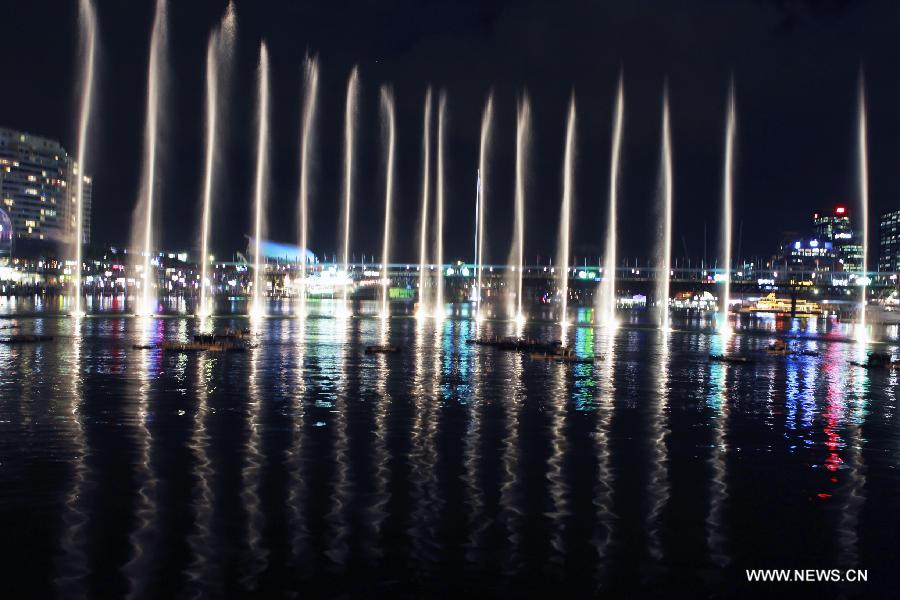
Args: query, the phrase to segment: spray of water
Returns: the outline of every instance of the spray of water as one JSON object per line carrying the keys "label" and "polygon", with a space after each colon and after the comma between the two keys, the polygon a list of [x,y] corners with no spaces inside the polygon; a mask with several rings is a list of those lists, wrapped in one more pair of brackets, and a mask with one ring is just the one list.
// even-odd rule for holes
{"label": "spray of water", "polygon": [[868,272],[868,266],[867,262],[869,242],[868,212],[869,202],[868,167],[867,134],[867,121],[864,74],[860,69],[858,88],[858,102],[859,118],[858,129],[858,142],[859,172],[858,177],[862,226],[863,247],[860,276],[862,281],[860,288],[860,326],[857,336],[860,342],[864,342],[867,336],[866,327],[866,315]]}
{"label": "spray of water", "polygon": [[354,146],[355,120],[357,110],[358,88],[359,84],[358,67],[354,67],[348,79],[345,113],[344,144],[344,204],[342,217],[344,229],[343,260],[344,273],[348,278],[348,283],[344,288],[343,297],[345,308],[349,297],[350,253],[351,218],[352,214]]}
{"label": "spray of water", "polygon": [[207,88],[207,129],[205,171],[201,225],[201,264],[199,316],[205,317],[211,314],[211,304],[208,294],[209,284],[208,280],[210,223],[212,214],[213,185],[215,178],[217,148],[218,107],[218,94],[221,77],[219,59],[230,53],[235,27],[235,15],[233,3],[229,3],[220,26],[211,34],[208,45],[206,78]]}
{"label": "spray of water", "polygon": [[524,245],[525,223],[526,177],[530,147],[530,102],[528,96],[524,94],[518,104],[517,112],[515,180],[514,215],[514,225],[512,246],[510,252],[509,263],[515,265],[515,274],[511,283],[514,287],[516,296],[516,307],[510,309],[513,318],[519,327],[523,326],[526,318],[523,310],[524,272]]}
{"label": "spray of water", "polygon": [[391,89],[383,86],[381,90],[381,102],[382,118],[386,134],[384,142],[386,147],[385,176],[385,203],[384,226],[382,256],[382,300],[381,317],[386,320],[389,316],[389,270],[391,227],[391,220],[395,150],[395,109],[393,93]]}
{"label": "spray of water", "polygon": [[305,318],[306,314],[307,288],[307,257],[309,222],[309,184],[310,156],[313,137],[313,130],[318,88],[318,62],[316,57],[307,57],[306,62],[305,96],[303,108],[303,114],[301,138],[301,153],[299,199],[300,225],[300,249],[301,253],[300,262],[300,316]]}
{"label": "spray of water", "polygon": [[424,106],[423,129],[423,175],[421,205],[419,283],[418,301],[419,305],[417,315],[420,317],[429,314],[426,302],[425,290],[427,267],[428,215],[430,199],[430,165],[432,106],[432,92],[430,86],[426,91]]}
{"label": "spray of water", "polygon": [[573,92],[570,104],[566,130],[563,172],[563,184],[560,223],[558,256],[559,284],[561,299],[560,325],[562,332],[562,339],[564,344],[568,327],[568,297],[570,234],[570,218],[572,209],[574,192],[575,131],[576,119],[576,106],[575,97]]}
{"label": "spray of water", "polygon": [[670,282],[672,262],[671,254],[672,244],[673,188],[672,157],[668,91],[666,90],[663,97],[662,134],[662,192],[661,199],[662,203],[661,234],[657,251],[657,263],[659,271],[657,278],[657,302],[660,329],[667,332],[670,328],[669,298],[670,292]]}
{"label": "spray of water", "polygon": [[438,109],[437,149],[436,214],[435,258],[437,267],[435,302],[435,318],[439,320],[443,319],[445,315],[444,296],[443,232],[445,179],[444,152],[446,112],[446,94],[442,91],[439,97]]}
{"label": "spray of water", "polygon": [[730,297],[732,253],[733,192],[734,164],[734,149],[736,130],[736,110],[735,91],[733,81],[729,89],[728,110],[726,128],[725,158],[723,192],[722,251],[721,261],[722,267],[722,291],[719,330],[724,335],[728,335],[730,331],[728,320]]}
{"label": "spray of water", "polygon": [[481,126],[477,191],[476,245],[476,272],[477,276],[476,291],[476,320],[480,321],[482,317],[482,292],[484,248],[485,187],[488,176],[487,159],[490,150],[493,113],[493,92],[488,97],[484,108]]}
{"label": "spray of water", "polygon": [[94,61],[96,46],[96,16],[90,0],[81,0],[79,4],[79,17],[83,48],[83,63],[81,73],[81,99],[79,111],[78,140],[76,202],[76,226],[74,244],[75,244],[76,266],[74,288],[74,316],[82,316],[84,312],[82,304],[82,273],[83,263],[82,252],[84,240],[83,227],[83,204],[84,182],[86,174],[87,139],[92,103],[94,72]]}
{"label": "spray of water", "polygon": [[154,198],[155,194],[158,127],[158,114],[161,91],[161,72],[163,60],[162,54],[166,33],[166,0],[157,0],[151,42],[148,75],[147,104],[147,113],[145,125],[145,147],[143,181],[142,189],[144,193],[143,204],[144,211],[142,297],[137,307],[137,314],[150,315],[155,311],[155,301],[153,289],[156,278],[155,273],[151,274],[153,241]]}
{"label": "spray of water", "polygon": [[612,329],[616,328],[616,289],[617,211],[621,150],[624,120],[624,79],[620,76],[614,113],[614,123],[611,160],[608,218],[607,233],[603,274],[600,292],[599,305],[600,323],[608,328]]}
{"label": "spray of water", "polygon": [[261,240],[263,233],[263,223],[265,211],[268,157],[269,66],[268,51],[264,42],[260,47],[260,54],[258,80],[258,122],[257,155],[254,201],[254,256],[253,295],[252,305],[250,313],[252,318],[257,319],[261,318],[265,314],[263,289],[265,278],[263,270],[265,266],[261,253]]}

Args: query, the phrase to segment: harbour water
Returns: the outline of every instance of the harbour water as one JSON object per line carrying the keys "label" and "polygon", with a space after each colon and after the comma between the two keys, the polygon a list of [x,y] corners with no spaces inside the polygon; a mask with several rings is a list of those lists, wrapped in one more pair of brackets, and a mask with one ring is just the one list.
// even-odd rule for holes
{"label": "harbour water", "polygon": [[[622,319],[617,331],[571,326],[568,340],[580,355],[602,357],[594,363],[572,364],[533,360],[528,355],[464,343],[476,335],[508,335],[516,324],[461,318],[473,306],[454,307],[443,322],[397,314],[386,322],[390,342],[403,348],[399,354],[367,356],[362,348],[383,338],[377,300],[357,309],[370,317],[334,318],[341,301],[311,302],[305,321],[273,305],[253,337],[258,346],[243,353],[179,353],[132,349],[133,344],[190,338],[202,321],[178,314],[146,319],[116,312],[124,307],[93,307],[93,316],[73,320],[59,303],[0,299],[0,337],[11,331],[55,336],[49,343],[0,346],[0,520],[6,552],[3,568],[7,597],[133,596],[142,597],[409,595],[433,596],[584,593],[724,595],[779,593],[771,584],[747,584],[745,568],[868,569],[867,584],[814,584],[793,593],[882,595],[894,585],[897,554],[900,427],[897,371],[856,368],[860,348],[838,323],[764,320],[740,327],[727,339],[715,333],[713,320],[673,318],[667,336],[636,317]],[[820,355],[768,356],[764,350],[776,336]],[[531,319],[524,334],[549,339],[559,336],[559,323]],[[757,358],[754,364],[710,363],[707,356],[724,351]],[[206,328],[247,327],[248,318],[222,316],[205,322]],[[879,351],[898,352],[895,326],[880,333]]]}

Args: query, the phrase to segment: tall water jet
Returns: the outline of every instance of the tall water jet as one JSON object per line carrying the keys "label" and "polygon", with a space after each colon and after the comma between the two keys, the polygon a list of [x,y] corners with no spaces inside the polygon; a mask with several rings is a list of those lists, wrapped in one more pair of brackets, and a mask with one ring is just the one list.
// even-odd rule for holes
{"label": "tall water jet", "polygon": [[436,215],[435,258],[437,269],[435,300],[435,318],[441,320],[445,317],[444,296],[443,234],[445,172],[444,157],[446,110],[446,93],[442,91],[439,97],[438,105],[437,148]]}
{"label": "tall water jet", "polygon": [[424,108],[423,127],[423,174],[420,219],[420,250],[418,308],[417,313],[419,317],[429,314],[426,302],[425,290],[427,266],[428,217],[430,198],[430,160],[431,138],[432,104],[432,92],[429,86],[426,91]]}
{"label": "tall water jet", "polygon": [[859,170],[858,179],[862,225],[863,248],[861,266],[860,307],[860,327],[857,335],[859,342],[864,342],[867,336],[866,327],[866,315],[868,272],[867,263],[868,253],[868,211],[869,201],[868,168],[867,133],[867,120],[864,73],[861,68],[859,75],[858,90],[858,148]]}
{"label": "tall water jet", "polygon": [[318,63],[317,58],[308,56],[306,60],[304,97],[301,139],[301,155],[299,197],[300,229],[300,316],[306,317],[307,285],[307,255],[309,223],[309,182],[310,156],[313,137],[313,130],[318,88]]}
{"label": "tall water jet", "polygon": [[673,177],[668,89],[666,89],[663,96],[661,178],[662,182],[661,199],[662,206],[660,223],[661,227],[657,250],[657,265],[656,296],[658,315],[658,321],[661,329],[666,332],[670,329],[669,303],[672,260],[671,256],[672,248],[673,194]]}
{"label": "tall water jet", "polygon": [[600,323],[608,328],[612,329],[616,328],[616,287],[617,217],[618,185],[620,170],[621,147],[624,121],[624,79],[620,76],[614,113],[614,123],[611,160],[607,235],[604,260],[603,275],[600,287],[600,293],[598,309]]}
{"label": "tall water jet", "polygon": [[485,183],[488,177],[487,168],[487,157],[490,149],[493,112],[493,93],[489,93],[483,113],[481,127],[479,157],[479,164],[477,182],[476,254],[476,268],[477,272],[476,293],[476,321],[482,320],[482,284],[483,278],[485,194]]}
{"label": "tall water jet", "polygon": [[733,190],[734,164],[734,149],[736,129],[736,108],[734,84],[732,80],[729,91],[726,133],[723,194],[722,249],[721,261],[722,267],[722,287],[719,330],[723,335],[728,335],[730,331],[728,321],[730,298],[730,288],[732,253]]}
{"label": "tall water jet", "polygon": [[517,113],[515,173],[514,220],[513,239],[508,263],[515,266],[515,274],[509,284],[515,288],[516,300],[515,308],[510,307],[510,311],[514,320],[519,327],[523,326],[526,318],[523,309],[524,243],[525,225],[526,177],[530,146],[530,102],[526,93],[518,102]]}
{"label": "tall water jet", "polygon": [[382,118],[386,133],[384,142],[386,147],[385,174],[385,203],[384,226],[382,256],[382,304],[381,315],[383,319],[389,318],[389,269],[392,201],[393,193],[393,183],[395,148],[395,110],[393,93],[390,88],[382,86],[380,95],[381,101]]}
{"label": "tall water jet", "polygon": [[76,203],[76,223],[74,240],[76,261],[74,289],[75,300],[72,315],[81,317],[84,313],[82,303],[82,276],[83,262],[82,253],[84,240],[83,229],[83,204],[84,182],[86,174],[87,137],[92,105],[94,70],[94,61],[96,45],[96,14],[89,0],[79,0],[79,17],[83,49],[83,61],[81,73],[81,101],[79,110],[77,170]]}
{"label": "tall water jet", "polygon": [[211,314],[210,300],[208,296],[209,234],[212,211],[213,184],[215,180],[216,158],[219,150],[217,142],[218,112],[218,95],[221,78],[219,59],[229,52],[233,42],[235,15],[233,3],[229,3],[221,23],[212,33],[208,42],[206,72],[207,128],[205,170],[201,224],[201,262],[200,295],[198,314],[202,318]]}
{"label": "tall water jet", "polygon": [[263,41],[260,46],[260,56],[258,70],[258,117],[257,158],[254,195],[254,272],[253,277],[252,304],[250,312],[251,318],[258,319],[265,315],[263,289],[265,278],[263,270],[266,266],[261,255],[261,245],[267,188],[268,146],[269,76],[268,53],[266,45]]}
{"label": "tall water jet", "polygon": [[156,280],[155,273],[151,275],[153,242],[153,229],[156,171],[159,102],[161,94],[163,51],[166,35],[166,0],[157,0],[149,57],[144,158],[143,162],[142,187],[143,197],[138,208],[138,213],[143,212],[143,252],[142,293],[136,312],[141,315],[151,315],[155,310],[155,298],[152,289]]}
{"label": "tall water jet", "polygon": [[345,110],[344,145],[344,200],[342,218],[344,230],[343,255],[343,268],[347,282],[344,287],[343,298],[345,312],[350,290],[350,250],[351,216],[353,189],[353,174],[355,119],[357,109],[358,87],[358,67],[354,67],[348,80]]}
{"label": "tall water jet", "polygon": [[574,167],[576,108],[574,92],[571,98],[567,122],[565,144],[563,172],[563,182],[559,237],[558,260],[558,274],[561,299],[560,326],[562,331],[562,339],[564,344],[568,327],[568,296],[570,237],[570,218],[572,209],[574,190]]}

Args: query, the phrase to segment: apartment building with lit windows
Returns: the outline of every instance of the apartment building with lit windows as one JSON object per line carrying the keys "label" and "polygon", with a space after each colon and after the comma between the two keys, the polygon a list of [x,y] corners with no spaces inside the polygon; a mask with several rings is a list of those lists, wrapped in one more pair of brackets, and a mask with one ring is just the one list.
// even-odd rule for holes
{"label": "apartment building with lit windows", "polygon": [[[81,175],[75,157],[70,156],[58,141],[0,127],[0,207],[9,215],[13,231],[13,245],[24,240],[54,243],[71,244],[75,238],[77,226],[77,177]],[[83,224],[83,243],[90,244],[91,228],[92,182],[90,177],[85,176],[84,183]]]}

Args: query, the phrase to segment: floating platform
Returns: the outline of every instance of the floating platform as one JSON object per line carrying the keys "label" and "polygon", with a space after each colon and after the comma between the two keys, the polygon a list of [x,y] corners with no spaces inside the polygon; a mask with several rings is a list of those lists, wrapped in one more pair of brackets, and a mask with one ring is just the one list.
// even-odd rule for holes
{"label": "floating platform", "polygon": [[855,361],[851,361],[852,365],[868,369],[887,369],[900,368],[900,361],[893,361],[891,354],[881,353],[873,353],[868,355],[867,361],[864,363]]}
{"label": "floating platform", "polygon": [[0,343],[9,344],[31,344],[45,342],[54,340],[53,336],[39,335],[13,335],[7,338],[0,339]]}
{"label": "floating platform", "polygon": [[366,346],[365,351],[366,354],[391,354],[400,352],[400,347],[389,344],[380,344],[378,345],[372,345]]}
{"label": "floating platform", "polygon": [[502,350],[516,351],[534,353],[538,353],[559,354],[561,347],[561,341],[557,340],[546,342],[532,339],[509,337],[496,337],[492,338],[476,338],[465,342],[465,343],[498,348]]}
{"label": "floating platform", "polygon": [[756,362],[752,357],[741,356],[712,355],[711,355],[709,357],[709,362],[718,362],[734,364],[752,364]]}

